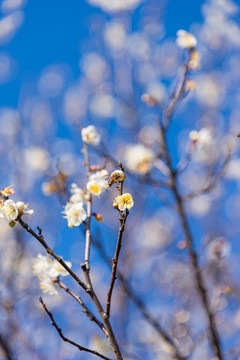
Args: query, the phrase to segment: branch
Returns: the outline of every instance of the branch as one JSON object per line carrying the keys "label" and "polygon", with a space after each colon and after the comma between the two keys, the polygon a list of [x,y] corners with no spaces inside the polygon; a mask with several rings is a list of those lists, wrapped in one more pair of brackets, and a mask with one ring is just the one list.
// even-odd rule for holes
{"label": "branch", "polygon": [[2,335],[0,333],[0,345],[7,360],[13,360],[13,359],[10,348],[8,342],[4,339]]}
{"label": "branch", "polygon": [[17,220],[22,227],[35,238],[41,243],[46,250],[48,254],[49,254],[62,265],[77,283],[86,291],[87,291],[87,287],[85,283],[81,281],[78,277],[66,264],[62,259],[62,258],[55,253],[48,245],[45,241],[40,228],[38,228],[39,234],[40,235],[38,235],[31,229],[29,225],[28,225],[22,220],[20,216],[17,219]]}
{"label": "branch", "polygon": [[204,185],[199,189],[193,192],[183,196],[182,198],[183,202],[188,201],[201,194],[204,193],[210,192],[218,183],[224,176],[226,172],[228,166],[232,156],[232,152],[230,150],[228,154],[227,154],[223,164],[220,170],[213,178],[207,179]]}
{"label": "branch", "polygon": [[60,288],[61,288],[67,292],[70,295],[82,306],[83,310],[83,311],[90,320],[91,321],[95,322],[101,330],[102,330],[106,337],[108,337],[108,335],[104,326],[104,324],[99,321],[96,317],[85,304],[82,300],[81,297],[76,294],[65,285],[62,281],[58,280],[57,282]]}
{"label": "branch", "polygon": [[[91,285],[91,288],[81,281],[78,277],[66,264],[60,257],[56,255],[54,251],[50,248],[44,240],[43,236],[39,228],[39,236],[25,223],[24,223],[20,216],[16,219],[22,227],[33,236],[42,244],[49,254],[55,258],[68,272],[74,279],[89,295],[92,299],[102,319],[108,334],[108,339],[111,346],[115,355],[117,360],[123,360],[117,341],[114,334],[110,323],[106,316],[101,304]],[[82,268],[86,277],[88,277],[88,282],[90,282],[88,271],[86,269],[85,264],[82,264]]]}
{"label": "branch", "polygon": [[120,212],[120,214],[119,218],[120,224],[119,228],[117,245],[114,257],[112,261],[112,274],[109,288],[107,296],[106,308],[105,312],[107,316],[110,316],[110,311],[112,294],[114,286],[116,279],[117,268],[118,262],[119,257],[122,244],[122,238],[125,227],[126,220],[128,216],[129,212],[127,209],[125,215],[124,212]]}
{"label": "branch", "polygon": [[63,341],[67,342],[76,347],[81,351],[84,351],[92,354],[106,360],[112,360],[96,351],[88,349],[88,348],[82,346],[67,338],[63,335],[61,328],[59,328],[54,319],[52,313],[48,310],[41,297],[40,296],[39,300],[43,308],[48,315],[51,320],[51,325],[53,325],[56,329],[59,335],[62,339]]}
{"label": "branch", "polygon": [[[174,359],[181,360],[186,360],[186,358],[180,355],[178,350],[176,346],[171,338],[164,329],[163,330],[158,320],[151,315],[145,305],[137,296],[129,283],[126,279],[121,271],[117,269],[118,278],[126,295],[129,297],[136,306],[142,315],[148,322],[156,331],[162,339],[164,339],[170,346],[173,350],[175,354],[173,355]],[[98,250],[100,254],[110,268],[112,267],[112,261],[110,257],[106,253],[102,245],[98,240],[92,239],[93,244]]]}
{"label": "branch", "polygon": [[170,170],[170,175],[172,183],[172,191],[176,201],[178,211],[182,225],[186,238],[187,245],[189,252],[190,257],[194,271],[196,282],[204,307],[208,317],[211,336],[212,338],[211,342],[213,353],[218,356],[219,360],[223,360],[222,352],[220,346],[220,340],[217,328],[214,322],[214,314],[212,313],[207,295],[207,291],[205,287],[200,267],[198,262],[198,258],[197,254],[194,249],[193,242],[193,238],[187,221],[187,217],[185,211],[182,198],[179,191],[177,183],[177,175],[173,168],[172,163],[167,146],[166,137],[166,133],[163,127],[161,127],[162,146],[164,151],[167,164]]}

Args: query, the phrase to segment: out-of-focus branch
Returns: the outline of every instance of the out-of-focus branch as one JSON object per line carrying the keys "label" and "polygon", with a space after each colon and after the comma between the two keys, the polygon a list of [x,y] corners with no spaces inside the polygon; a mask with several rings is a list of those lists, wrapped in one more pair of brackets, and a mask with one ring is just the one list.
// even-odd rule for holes
{"label": "out-of-focus branch", "polygon": [[[161,137],[163,149],[165,153],[166,162],[170,170],[170,175],[172,183],[172,190],[177,204],[177,208],[185,235],[188,249],[194,271],[197,287],[203,303],[206,312],[208,317],[209,323],[209,328],[211,335],[212,340],[211,342],[213,353],[218,356],[219,360],[223,360],[222,352],[220,346],[220,339],[214,320],[214,314],[212,313],[207,295],[207,291],[205,287],[198,260],[198,256],[194,249],[193,242],[193,238],[187,220],[187,216],[184,207],[183,200],[181,196],[178,188],[177,179],[177,175],[173,168],[171,158],[168,150],[165,129],[161,126]],[[170,117],[170,113],[168,116]]]}
{"label": "out-of-focus branch", "polygon": [[51,325],[53,325],[56,329],[59,335],[62,339],[63,341],[67,342],[76,347],[81,351],[84,351],[92,354],[106,360],[111,360],[111,359],[103,355],[98,352],[87,348],[80,345],[64,336],[62,332],[61,328],[59,328],[54,319],[52,313],[48,310],[41,297],[40,296],[39,300],[43,308],[48,315],[51,320]]}
{"label": "out-of-focus branch", "polygon": [[67,292],[70,295],[82,306],[83,310],[83,311],[90,320],[91,321],[95,322],[103,332],[107,338],[108,335],[104,326],[104,324],[99,321],[96,317],[85,304],[82,300],[80,296],[76,294],[65,285],[62,281],[58,280],[57,282],[60,288],[61,288]]}
{"label": "out-of-focus branch", "polygon": [[203,194],[201,193],[205,193],[209,192],[216,187],[216,186],[219,182],[224,176],[226,172],[228,166],[232,156],[232,151],[229,151],[225,158],[220,170],[214,175],[216,176],[211,176],[206,179],[205,184],[199,189],[189,194],[183,196],[182,199],[184,202],[192,199],[197,196]]}
{"label": "out-of-focus branch", "polygon": [[180,70],[180,79],[178,82],[174,92],[167,108],[164,112],[165,117],[164,115],[165,122],[163,126],[164,130],[166,131],[170,124],[171,118],[174,111],[177,105],[178,101],[182,98],[185,93],[185,85],[187,78],[187,77],[189,70],[189,58],[187,62],[187,63],[183,65],[183,66]]}
{"label": "out-of-focus branch", "polygon": [[12,352],[8,343],[0,333],[0,345],[4,354],[5,355],[7,360],[14,360],[13,355],[12,357]]}

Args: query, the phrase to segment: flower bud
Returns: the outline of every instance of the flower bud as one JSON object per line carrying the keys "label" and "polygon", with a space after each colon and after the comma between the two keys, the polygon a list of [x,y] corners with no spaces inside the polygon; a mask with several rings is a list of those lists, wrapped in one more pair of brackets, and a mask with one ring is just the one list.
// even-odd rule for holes
{"label": "flower bud", "polygon": [[108,184],[110,188],[113,184],[114,183],[118,183],[123,181],[126,177],[126,176],[122,170],[114,170],[116,171],[112,172],[109,178],[108,183]]}
{"label": "flower bud", "polygon": [[103,222],[104,220],[103,216],[102,215],[98,213],[95,213],[93,214],[95,218],[98,222]]}

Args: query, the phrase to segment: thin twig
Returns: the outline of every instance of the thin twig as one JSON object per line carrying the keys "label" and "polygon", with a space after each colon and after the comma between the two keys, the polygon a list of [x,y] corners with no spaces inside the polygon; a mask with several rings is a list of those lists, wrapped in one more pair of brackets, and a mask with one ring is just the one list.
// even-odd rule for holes
{"label": "thin twig", "polygon": [[62,339],[63,341],[67,342],[76,347],[81,351],[84,351],[92,354],[106,360],[111,360],[111,359],[103,355],[98,352],[87,348],[80,345],[64,336],[62,332],[61,328],[59,328],[54,319],[52,313],[48,310],[41,297],[40,296],[39,300],[43,308],[48,315],[51,320],[51,325],[53,325],[56,329],[59,335]]}
{"label": "thin twig", "polygon": [[[112,295],[116,279],[117,267],[122,244],[122,238],[125,227],[125,225],[127,218],[129,214],[129,212],[126,208],[126,214],[122,211],[119,212],[119,220],[120,222],[118,236],[117,244],[114,257],[112,261],[112,272],[111,279],[108,292],[107,295],[106,308],[105,312],[107,317],[111,316],[110,315],[110,311]],[[123,193],[123,185],[124,181],[123,179],[120,183],[119,190],[121,196]],[[118,163],[120,170],[124,172],[124,169],[121,162]]]}
{"label": "thin twig", "polygon": [[[22,227],[33,236],[42,244],[49,254],[55,258],[68,272],[74,279],[89,295],[92,299],[102,319],[108,334],[108,339],[114,353],[116,357],[116,360],[123,360],[118,344],[111,326],[109,319],[107,319],[106,315],[99,300],[94,291],[92,287],[91,288],[80,280],[76,274],[68,267],[61,257],[57,256],[51,248],[47,244],[44,240],[43,236],[40,229],[38,228],[39,232],[39,236],[18,216],[17,220]],[[85,276],[88,277],[88,284],[90,281],[89,275],[83,263],[82,266]]]}
{"label": "thin twig", "polygon": [[7,360],[13,360],[12,353],[9,345],[7,341],[6,342],[6,338],[5,340],[1,334],[0,335],[0,345],[4,354],[5,355]]}
{"label": "thin twig", "polygon": [[83,311],[90,320],[91,321],[95,322],[103,332],[106,337],[108,337],[108,335],[105,328],[103,323],[96,318],[96,317],[85,304],[82,300],[80,296],[76,294],[65,285],[66,284],[59,280],[57,282],[60,288],[61,288],[64,290],[70,295],[82,306],[83,310]]}
{"label": "thin twig", "polygon": [[45,241],[40,228],[38,228],[39,234],[39,235],[34,232],[30,227],[29,225],[24,222],[20,216],[17,219],[17,220],[22,227],[35,238],[39,241],[46,250],[48,254],[49,254],[62,265],[77,283],[86,291],[87,291],[87,287],[85,283],[70,269],[60,256],[57,255],[48,245]]}
{"label": "thin twig", "polygon": [[[140,300],[123,274],[118,268],[117,271],[117,275],[120,282],[125,293],[132,301],[138,309],[142,315],[155,330],[161,338],[165,340],[173,350],[174,353],[173,358],[179,360],[186,360],[185,356],[180,355],[178,350],[176,346],[171,338],[167,333],[161,326],[159,322],[155,317],[150,314],[145,304]],[[106,253],[102,245],[98,240],[92,239],[93,244],[98,250],[101,256],[109,267],[112,267],[112,261],[110,257]]]}
{"label": "thin twig", "polygon": [[225,174],[230,161],[232,156],[232,151],[229,151],[221,167],[221,168],[214,177],[211,178],[206,180],[206,183],[199,189],[193,192],[183,196],[182,198],[183,202],[188,201],[201,194],[204,193],[210,192],[211,190],[215,188],[219,181],[223,178]]}
{"label": "thin twig", "polygon": [[107,296],[106,308],[105,312],[107,316],[110,316],[110,311],[112,294],[114,286],[116,279],[117,268],[118,262],[119,257],[122,244],[122,238],[125,227],[126,220],[129,213],[127,209],[125,214],[121,210],[119,218],[120,223],[118,235],[118,239],[115,253],[114,257],[112,261],[112,272],[110,284]]}

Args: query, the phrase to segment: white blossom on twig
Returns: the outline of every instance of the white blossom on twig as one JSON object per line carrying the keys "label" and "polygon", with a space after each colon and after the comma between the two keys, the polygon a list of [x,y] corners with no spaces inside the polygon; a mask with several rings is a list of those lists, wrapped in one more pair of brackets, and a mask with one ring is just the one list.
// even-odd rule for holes
{"label": "white blossom on twig", "polygon": [[184,30],[178,30],[177,32],[177,36],[176,43],[179,47],[184,48],[193,49],[197,44],[197,40],[195,36],[188,32]]}
{"label": "white blossom on twig", "polygon": [[127,209],[131,209],[134,204],[134,202],[131,195],[132,194],[126,193],[122,195],[121,195],[116,198],[115,197],[115,202],[117,205],[119,210],[123,211]]}
{"label": "white blossom on twig", "polygon": [[87,127],[82,129],[81,134],[83,142],[90,144],[94,146],[98,145],[100,143],[101,137],[98,133],[95,127],[91,125]]}

